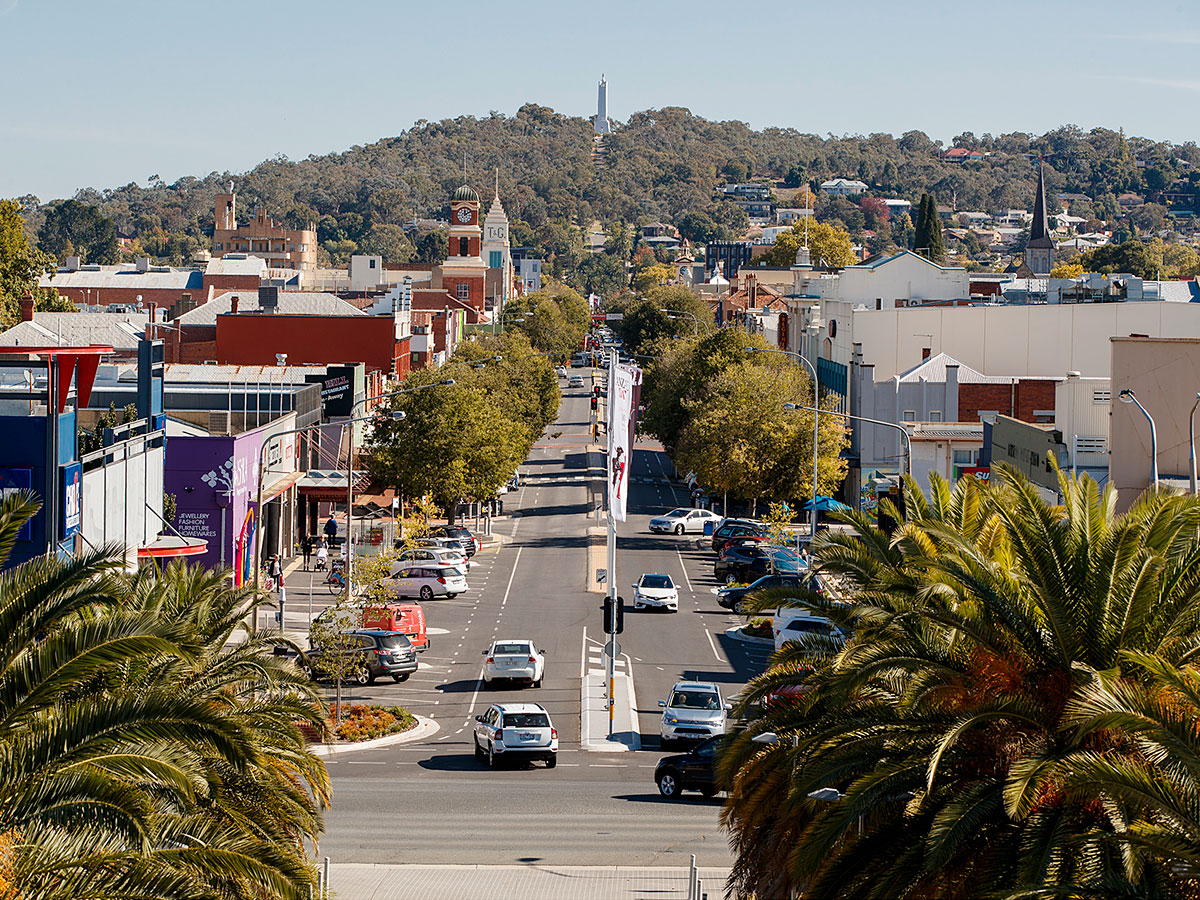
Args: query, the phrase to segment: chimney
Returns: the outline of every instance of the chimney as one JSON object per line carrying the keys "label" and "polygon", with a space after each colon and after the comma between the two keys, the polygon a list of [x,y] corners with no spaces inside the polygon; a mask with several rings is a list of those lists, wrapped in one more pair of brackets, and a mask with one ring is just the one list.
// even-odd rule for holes
{"label": "chimney", "polygon": [[31,294],[27,293],[22,297],[20,304],[21,321],[26,322],[33,321],[34,317],[35,302]]}
{"label": "chimney", "polygon": [[929,359],[931,355],[931,348],[925,346],[922,350],[922,361]]}
{"label": "chimney", "polygon": [[230,313],[235,315],[238,314],[239,302],[239,296],[234,295],[231,299]]}

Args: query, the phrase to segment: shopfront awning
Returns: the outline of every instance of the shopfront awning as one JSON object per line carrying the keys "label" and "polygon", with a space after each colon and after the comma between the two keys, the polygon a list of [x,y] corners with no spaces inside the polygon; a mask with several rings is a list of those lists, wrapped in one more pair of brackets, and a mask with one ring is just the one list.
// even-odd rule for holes
{"label": "shopfront awning", "polygon": [[[307,499],[338,502],[347,499],[347,477],[345,471],[329,470],[310,470],[301,476],[296,483],[299,493]],[[359,489],[367,483],[369,476],[365,471],[356,471],[354,475],[355,489]]]}
{"label": "shopfront awning", "polygon": [[276,480],[263,490],[263,502],[266,503],[283,493],[297,483],[307,474],[301,471],[287,473]]}
{"label": "shopfront awning", "polygon": [[169,559],[201,555],[208,551],[207,541],[196,538],[188,538],[176,535],[159,534],[154,541],[147,545],[138,549],[137,553],[139,560],[150,560]]}

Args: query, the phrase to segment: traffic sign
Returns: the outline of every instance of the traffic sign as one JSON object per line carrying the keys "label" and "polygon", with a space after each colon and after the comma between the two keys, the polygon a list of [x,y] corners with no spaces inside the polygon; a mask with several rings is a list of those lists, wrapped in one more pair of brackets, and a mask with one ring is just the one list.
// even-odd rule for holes
{"label": "traffic sign", "polygon": [[607,313],[604,317],[606,321],[623,321],[623,313]]}
{"label": "traffic sign", "polygon": [[605,644],[602,655],[605,661],[618,658],[622,651],[622,646],[613,638],[610,642]]}

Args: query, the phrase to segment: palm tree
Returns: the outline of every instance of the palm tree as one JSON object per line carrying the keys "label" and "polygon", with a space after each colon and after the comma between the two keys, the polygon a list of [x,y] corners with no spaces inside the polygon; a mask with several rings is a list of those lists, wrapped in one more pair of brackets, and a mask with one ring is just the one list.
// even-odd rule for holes
{"label": "palm tree", "polygon": [[[814,595],[796,601],[826,614],[855,637],[841,650],[815,645],[787,647],[776,659],[787,665],[823,650],[824,661],[796,702],[771,704],[731,741],[721,762],[732,792],[723,815],[738,855],[730,887],[766,896],[1003,896],[1180,893],[1183,876],[1172,860],[1130,837],[1145,808],[1126,793],[1079,780],[1084,761],[1099,757],[1136,768],[1155,759],[1096,709],[1102,686],[1157,691],[1161,675],[1129,654],[1156,654],[1172,672],[1194,660],[1197,642],[1200,505],[1188,498],[1151,493],[1118,518],[1112,489],[1101,490],[1088,478],[1061,478],[1062,506],[1047,505],[1031,482],[1005,471],[989,489],[964,478],[953,492],[935,478],[930,497],[906,490],[907,521],[889,540],[866,516],[846,515],[861,538],[833,534],[816,547],[817,565],[853,586],[853,604],[839,604]],[[770,672],[750,685],[743,705],[760,704],[790,680],[786,670]],[[777,853],[761,854],[764,835],[787,843]],[[752,739],[768,731],[786,738],[766,746]],[[815,800],[833,788],[838,800]]]}
{"label": "palm tree", "polygon": [[[328,780],[322,764],[306,752],[296,723],[323,721],[310,687],[253,641],[225,649],[247,597],[224,588],[220,576],[181,569],[124,577],[122,554],[109,548],[66,561],[46,557],[0,572],[0,831],[10,847],[0,866],[22,900],[69,898],[307,898],[315,876],[302,842],[320,832],[319,808],[328,798]],[[0,568],[8,557],[21,527],[37,510],[37,500],[28,495],[11,495],[0,504]]]}

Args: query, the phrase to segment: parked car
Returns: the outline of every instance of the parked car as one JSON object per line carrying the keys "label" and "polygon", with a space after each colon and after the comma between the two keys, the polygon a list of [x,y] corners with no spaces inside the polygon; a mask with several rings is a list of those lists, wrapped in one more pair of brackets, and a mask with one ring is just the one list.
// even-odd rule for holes
{"label": "parked car", "polygon": [[[418,667],[416,652],[406,635],[395,631],[366,628],[346,633],[348,648],[341,652],[351,653],[357,665],[347,666],[348,670],[353,672],[352,679],[359,684],[372,684],[378,677],[389,676],[396,682],[405,681]],[[326,651],[310,647],[297,658],[303,672],[313,680],[328,679],[328,670],[321,664]]]}
{"label": "parked car", "polygon": [[747,603],[752,595],[765,590],[781,588],[801,590],[808,587],[808,580],[797,575],[787,574],[773,574],[764,576],[745,586],[721,588],[717,594],[717,604],[723,608],[729,609],[739,614],[745,612]]}
{"label": "parked car", "polygon": [[737,582],[750,583],[767,574],[797,574],[805,568],[804,564],[793,550],[775,545],[762,546],[736,547],[727,550],[714,562],[714,576],[729,585]]}
{"label": "parked car", "polygon": [[423,652],[429,649],[430,642],[423,608],[418,603],[402,602],[366,606],[363,611],[362,627],[399,632],[406,635],[416,651]]}
{"label": "parked car", "polygon": [[640,610],[646,607],[663,608],[673,612],[678,612],[678,590],[669,575],[655,573],[653,574],[643,574],[636,583],[632,585],[634,592],[634,610]]}
{"label": "parked car", "polygon": [[660,726],[661,745],[666,749],[676,741],[695,741],[725,734],[727,725],[727,713],[732,707],[722,701],[719,687],[713,682],[679,681],[675,684],[665,701],[658,701],[663,710]]}
{"label": "parked car", "polygon": [[559,748],[558,735],[546,710],[537,703],[492,704],[485,713],[477,716],[473,735],[474,751],[477,758],[486,759],[490,767],[495,768],[503,759],[530,760],[544,760],[548,768],[555,768]]}
{"label": "parked car", "polygon": [[566,377],[567,371],[565,367],[561,365],[556,365],[554,368],[555,372],[558,377]]}
{"label": "parked car", "polygon": [[[468,539],[428,536],[411,539],[407,544],[414,547],[441,548],[457,551],[469,559],[475,552],[474,541]],[[398,544],[397,549],[403,549],[405,544],[402,540]]]}
{"label": "parked car", "polygon": [[752,520],[736,519],[724,519],[716,525],[711,542],[711,546],[714,552],[719,552],[729,539],[743,535],[761,535],[766,533],[766,527],[761,523]]}
{"label": "parked car", "polygon": [[721,738],[714,737],[705,740],[685,754],[664,757],[657,762],[654,778],[661,796],[670,799],[678,799],[683,790],[699,791],[706,797],[713,797],[718,791],[715,768],[715,752]]}
{"label": "parked car", "polygon": [[496,640],[482,653],[486,657],[483,672],[483,682],[486,687],[499,680],[526,681],[533,687],[540,688],[544,677],[545,659],[544,652],[537,649],[532,640]]}
{"label": "parked car", "polygon": [[683,534],[687,532],[703,533],[706,523],[711,523],[715,526],[721,517],[709,510],[689,508],[677,508],[661,516],[652,518],[649,523],[649,530],[654,533],[668,533]]}
{"label": "parked car", "polygon": [[818,615],[808,610],[790,608],[779,610],[773,618],[772,625],[775,649],[780,650],[785,643],[810,634],[833,638],[839,644],[844,643],[847,636],[841,629],[827,618]]}
{"label": "parked car", "polygon": [[468,557],[461,549],[453,549],[445,547],[433,547],[425,546],[405,548],[399,551],[396,556],[397,563],[406,564],[428,564],[459,567],[465,571],[469,571],[470,563]]}
{"label": "parked car", "polygon": [[568,383],[568,388],[583,388],[583,378],[577,375],[569,376]]}
{"label": "parked car", "polygon": [[416,596],[423,600],[431,600],[438,597],[452,598],[468,590],[468,585],[464,571],[458,567],[442,565],[397,563],[393,568],[390,576],[380,581],[380,588],[396,596],[405,597]]}
{"label": "parked car", "polygon": [[473,557],[481,547],[481,542],[467,527],[459,525],[438,525],[430,529],[428,536],[454,538],[463,542],[468,557]]}

